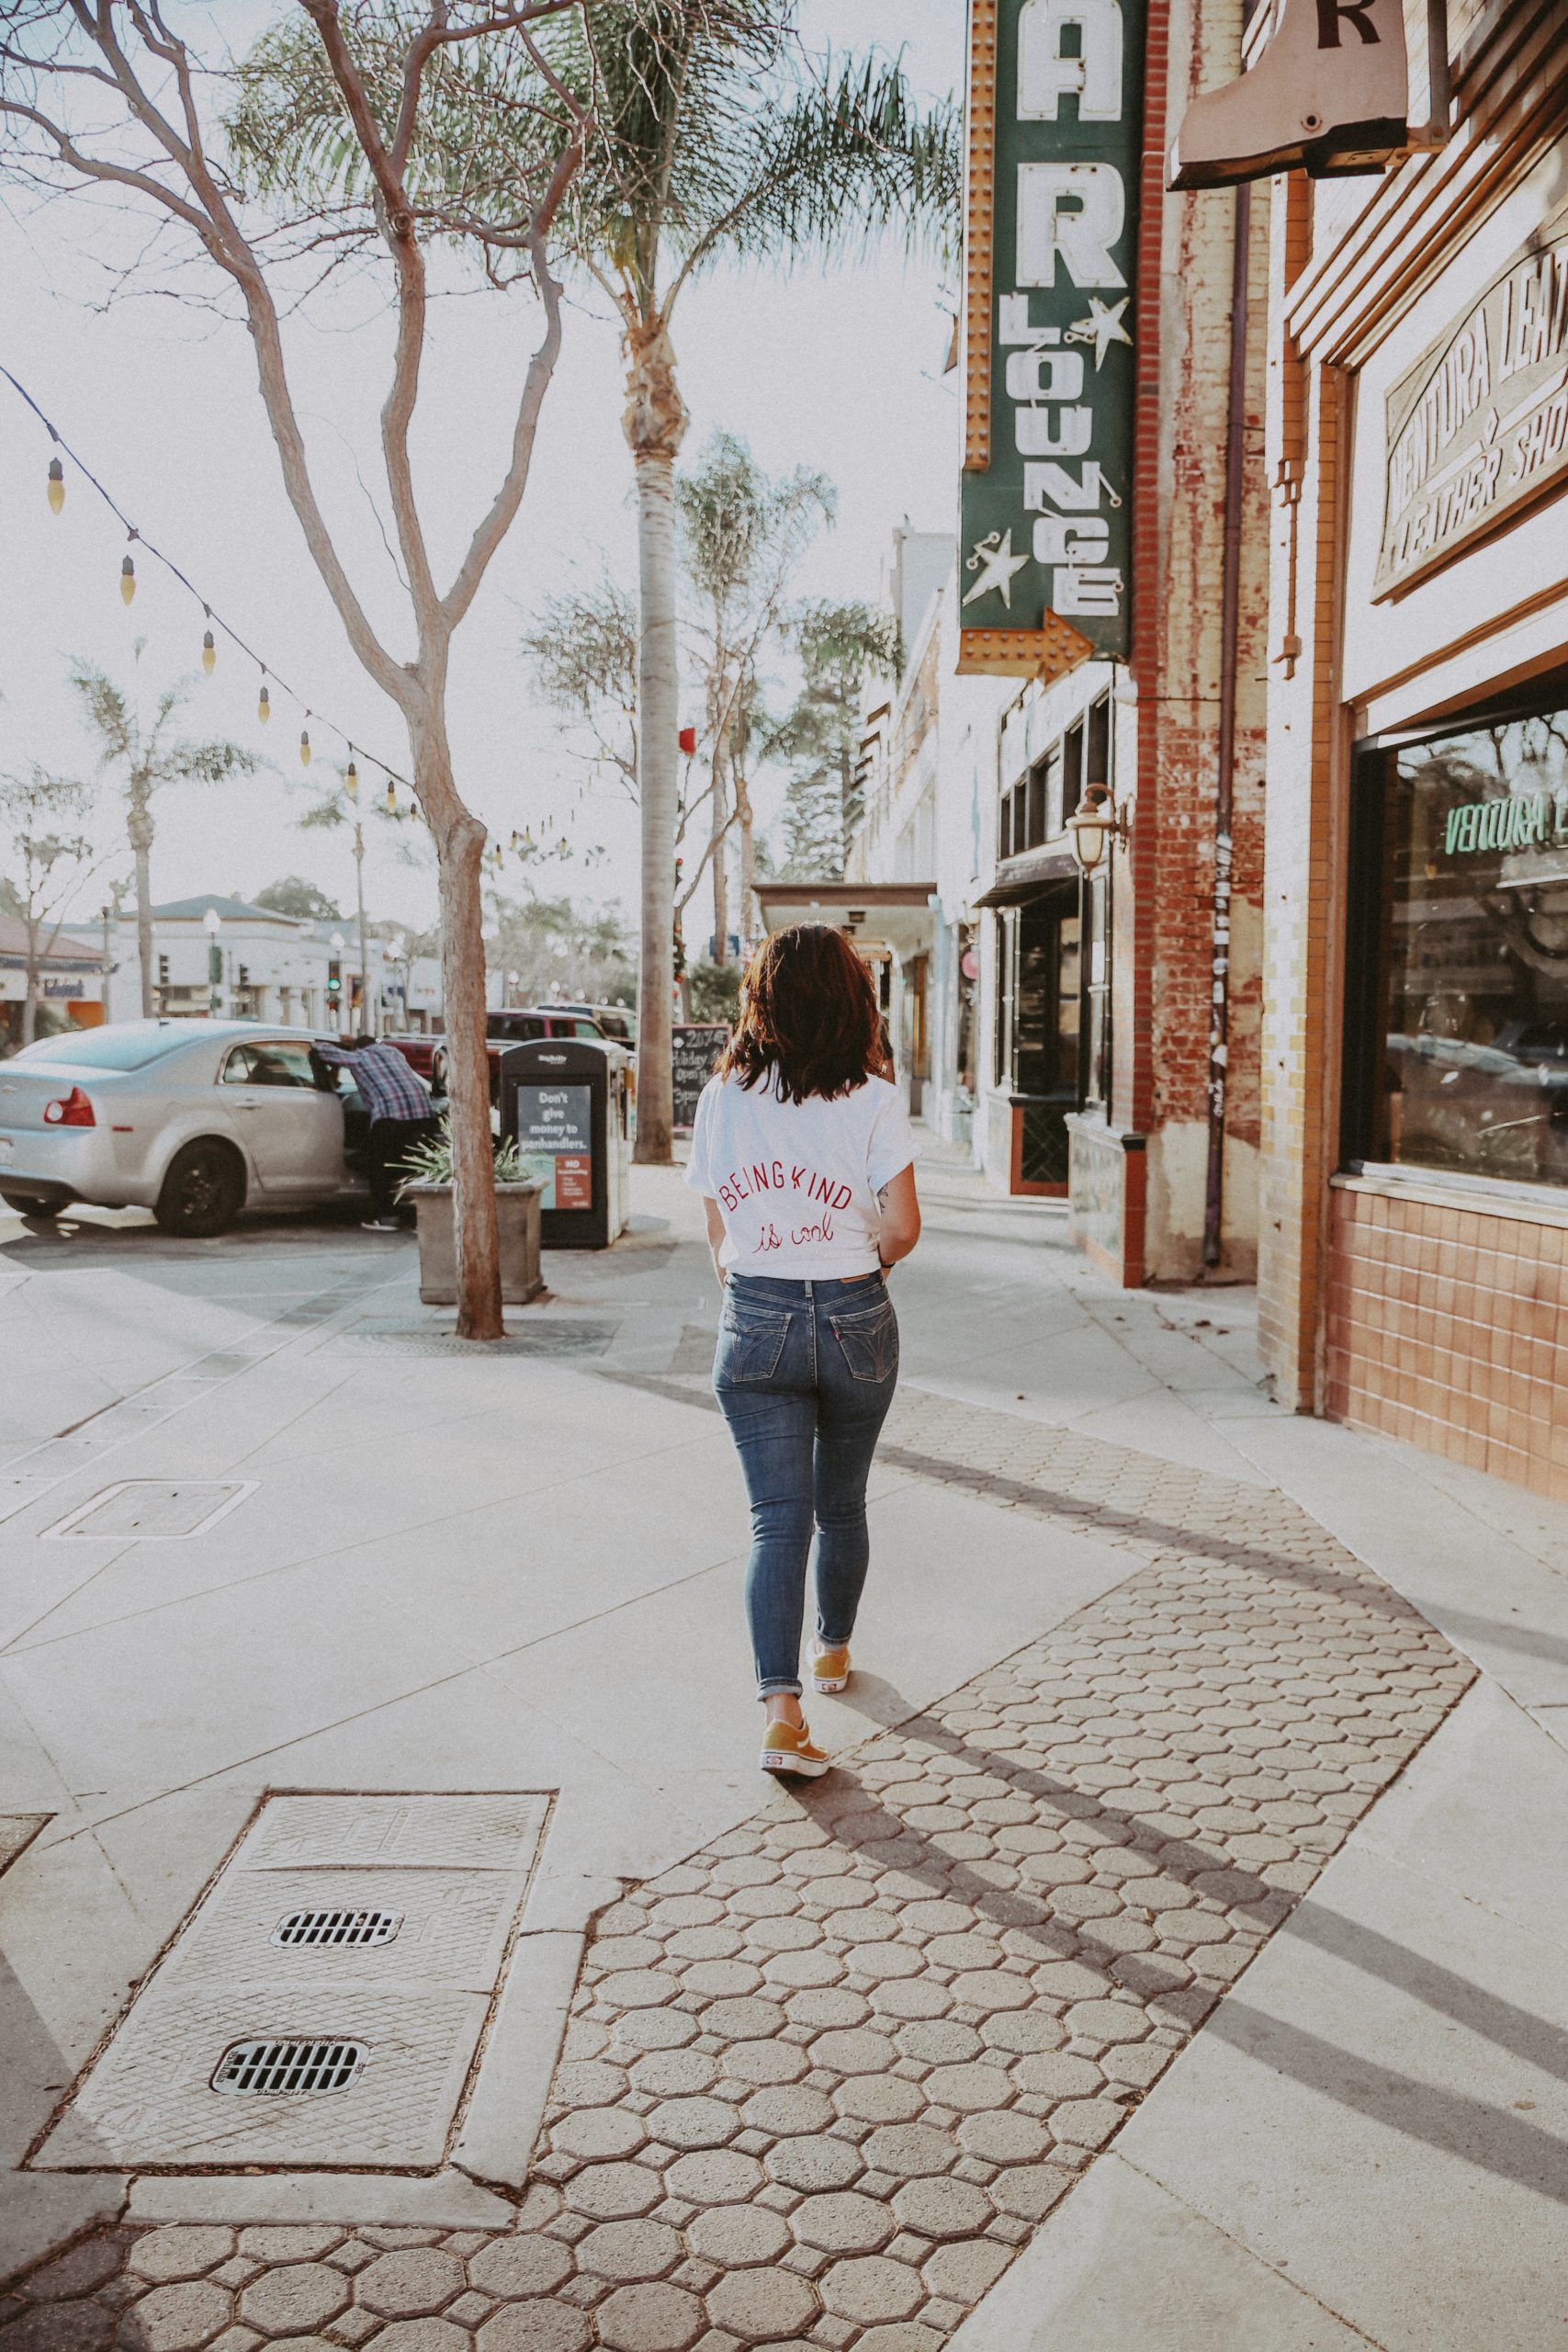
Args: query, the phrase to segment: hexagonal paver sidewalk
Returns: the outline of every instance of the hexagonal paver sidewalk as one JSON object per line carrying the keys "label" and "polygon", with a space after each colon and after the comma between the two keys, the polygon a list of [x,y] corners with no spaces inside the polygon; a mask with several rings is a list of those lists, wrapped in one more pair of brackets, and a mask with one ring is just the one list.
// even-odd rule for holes
{"label": "hexagonal paver sidewalk", "polygon": [[515,2233],[180,2227],[102,2233],[28,2276],[0,2307],[0,2352],[251,2352],[265,2342],[404,2352],[735,2352],[937,2351],[1123,2120],[1469,1682],[1472,1671],[1410,1608],[1285,1498],[1082,1437],[907,1391],[886,1448],[895,1464],[1132,1551],[1141,1563],[1109,1596],[915,1718],[862,1746],[824,1782],[778,1793],[750,1822],[609,1907],[596,1921]]}

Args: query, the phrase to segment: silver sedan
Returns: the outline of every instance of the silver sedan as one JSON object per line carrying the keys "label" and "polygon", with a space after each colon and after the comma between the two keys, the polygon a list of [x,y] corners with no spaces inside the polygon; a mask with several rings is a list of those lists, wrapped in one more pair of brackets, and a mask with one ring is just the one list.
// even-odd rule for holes
{"label": "silver sedan", "polygon": [[234,1023],[167,1019],[111,1024],[37,1042],[0,1065],[0,1197],[11,1209],[50,1217],[71,1203],[152,1208],[164,1232],[203,1238],[227,1230],[245,1205],[299,1206],[365,1196],[365,1180],[344,1154],[363,1130],[363,1117],[348,1070],[336,1079],[312,1054],[310,1032]]}

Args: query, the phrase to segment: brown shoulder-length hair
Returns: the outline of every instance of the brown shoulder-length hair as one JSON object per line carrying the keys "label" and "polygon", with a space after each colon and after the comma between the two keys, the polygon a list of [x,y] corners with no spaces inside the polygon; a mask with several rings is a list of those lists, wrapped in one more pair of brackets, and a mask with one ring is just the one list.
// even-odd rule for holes
{"label": "brown shoulder-length hair", "polygon": [[856,1090],[882,1066],[881,1020],[874,986],[866,966],[843,933],[825,925],[800,923],[770,936],[756,952],[744,976],[738,1025],[716,1068],[721,1078],[737,1077],[746,1089],[774,1078],[780,1096],[796,1104],[814,1095],[832,1099]]}

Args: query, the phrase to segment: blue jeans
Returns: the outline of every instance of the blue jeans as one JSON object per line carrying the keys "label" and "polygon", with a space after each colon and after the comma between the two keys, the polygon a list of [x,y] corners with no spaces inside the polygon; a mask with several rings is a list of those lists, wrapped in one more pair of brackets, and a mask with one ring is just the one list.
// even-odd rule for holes
{"label": "blue jeans", "polygon": [[793,1281],[731,1275],[726,1287],[714,1373],[715,1392],[739,1454],[751,1506],[752,1536],[745,1600],[761,1694],[800,1694],[799,1657],[807,1563],[815,1529],[818,1632],[824,1647],[840,1647],[852,1635],[870,1555],[864,1493],[875,1446],[896,1388],[898,1355],[898,1325],[881,1274],[857,1280]]}

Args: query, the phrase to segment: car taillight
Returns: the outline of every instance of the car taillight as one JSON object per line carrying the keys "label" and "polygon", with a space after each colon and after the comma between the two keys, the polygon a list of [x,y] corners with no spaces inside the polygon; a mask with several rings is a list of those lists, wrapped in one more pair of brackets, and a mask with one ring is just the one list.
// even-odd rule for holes
{"label": "car taillight", "polygon": [[96,1125],[96,1117],[90,1099],[79,1087],[73,1087],[68,1096],[49,1102],[44,1107],[43,1117],[46,1123],[78,1127],[92,1127]]}

